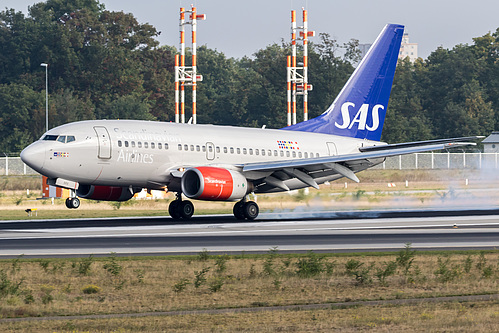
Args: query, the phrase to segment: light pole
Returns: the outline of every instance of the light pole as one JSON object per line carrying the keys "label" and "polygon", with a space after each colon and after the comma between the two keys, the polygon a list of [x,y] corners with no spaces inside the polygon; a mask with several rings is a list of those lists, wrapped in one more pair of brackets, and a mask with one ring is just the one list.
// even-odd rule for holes
{"label": "light pole", "polygon": [[46,133],[48,130],[48,64],[46,63],[41,63],[41,65],[39,66],[45,67],[46,75]]}

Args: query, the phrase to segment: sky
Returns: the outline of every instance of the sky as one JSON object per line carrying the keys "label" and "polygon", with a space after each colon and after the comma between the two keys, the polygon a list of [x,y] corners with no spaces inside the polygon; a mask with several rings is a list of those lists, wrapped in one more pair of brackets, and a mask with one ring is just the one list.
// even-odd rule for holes
{"label": "sky", "polygon": [[[252,0],[248,1],[226,0],[100,0],[108,10],[130,12],[135,16],[140,23],[151,23],[161,34],[158,39],[162,45],[172,45],[178,48],[179,38],[179,7],[191,8],[191,4],[197,7],[198,14],[207,14],[207,21],[198,21],[197,32],[197,43],[222,52],[227,56],[238,58],[250,55],[272,43],[280,44],[282,39],[289,43],[290,37],[290,10],[297,10],[297,24],[301,26],[301,7],[308,9],[308,21],[309,29],[317,33],[326,32],[343,44],[353,37],[363,43],[372,43],[386,23],[396,23],[405,25],[411,43],[419,43],[419,56],[425,58],[439,46],[450,49],[459,44],[473,44],[472,38],[482,36],[489,32],[494,32],[499,26],[499,1],[495,0],[411,0],[351,0],[347,1],[317,0]],[[0,0],[0,9],[10,8],[27,13],[28,6],[41,1],[31,0]],[[186,28],[186,46],[190,47],[190,27]],[[313,37],[312,41],[320,42],[318,37]]]}

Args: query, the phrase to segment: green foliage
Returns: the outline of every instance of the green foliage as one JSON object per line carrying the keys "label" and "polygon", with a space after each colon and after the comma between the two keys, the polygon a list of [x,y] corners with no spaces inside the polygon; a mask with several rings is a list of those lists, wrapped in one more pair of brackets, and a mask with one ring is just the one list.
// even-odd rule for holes
{"label": "green foliage", "polygon": [[103,268],[108,271],[111,275],[116,276],[120,275],[121,272],[123,268],[117,261],[116,253],[112,251],[110,257],[108,257],[108,262],[103,265]]}
{"label": "green foliage", "polygon": [[449,282],[459,277],[460,273],[460,272],[458,267],[449,267],[450,263],[450,258],[447,258],[444,260],[441,258],[439,256],[437,260],[438,266],[437,270],[434,273],[439,281],[442,282]]}
{"label": "green foliage", "polygon": [[206,282],[206,274],[210,269],[210,267],[206,267],[199,271],[195,271],[195,276],[194,287],[197,288],[198,288]]}
{"label": "green foliage", "polygon": [[172,288],[175,293],[179,293],[185,290],[186,286],[191,283],[189,281],[189,280],[184,278],[185,279],[182,279],[173,285]]}
{"label": "green foliage", "polygon": [[353,259],[349,259],[345,265],[347,275],[354,276],[357,283],[360,284],[369,284],[372,282],[371,271],[374,267],[374,263],[368,266],[361,262],[357,260]]}
{"label": "green foliage", "polygon": [[214,293],[220,291],[225,282],[225,281],[224,277],[218,276],[219,277],[215,277],[209,284],[209,290]]}
{"label": "green foliage", "polygon": [[205,248],[203,248],[201,252],[198,253],[198,260],[201,261],[206,261],[210,259],[210,255],[208,250]]}
{"label": "green foliage", "polygon": [[16,295],[20,292],[20,288],[24,281],[22,278],[19,282],[15,282],[9,279],[5,271],[4,270],[0,270],[0,298],[2,298],[11,295]]}
{"label": "green foliage", "polygon": [[303,278],[307,278],[318,275],[325,270],[325,266],[323,262],[324,257],[319,256],[315,253],[313,251],[309,251],[306,257],[299,259],[297,263],[296,262],[297,269],[296,271],[297,275]]}
{"label": "green foliage", "polygon": [[22,254],[17,257],[13,259],[12,260],[12,272],[19,272],[21,268],[20,267],[20,261],[24,255],[25,254]]}
{"label": "green foliage", "polygon": [[384,262],[384,267],[380,267],[376,269],[375,275],[378,279],[381,285],[386,285],[386,278],[395,274],[396,272],[397,266],[397,262],[395,261]]}
{"label": "green foliage", "polygon": [[91,255],[87,258],[82,258],[77,265],[76,264],[78,274],[83,275],[89,275],[91,270],[91,268],[93,261],[93,255]]}
{"label": "green foliage", "polygon": [[52,294],[52,293],[55,289],[55,287],[50,285],[42,285],[40,289],[41,289],[42,293],[43,293],[41,297],[43,305],[44,304],[48,304],[52,302],[54,298]]}
{"label": "green foliage", "polygon": [[[131,13],[109,11],[97,0],[51,0],[32,4],[27,15],[8,8],[0,11],[0,48],[9,52],[0,52],[0,150],[16,153],[44,133],[45,103],[45,71],[38,64],[48,62],[49,124],[54,127],[67,122],[91,119],[138,119],[170,121],[174,118],[174,55],[178,51],[172,46],[160,46],[156,38],[159,33],[153,25],[140,23]],[[499,34],[499,29],[473,39],[473,45],[461,44],[451,49],[438,48],[426,59],[420,59],[413,63],[406,59],[399,62],[395,76],[382,139],[389,143],[490,133],[499,121],[499,75],[498,62]],[[200,123],[226,124],[259,127],[282,128],[286,123],[286,96],[284,88],[286,81],[286,57],[292,52],[290,43],[275,43],[255,52],[252,56],[239,59],[228,58],[224,53],[204,46],[198,47],[198,67],[205,79],[198,83],[197,95]],[[357,39],[341,44],[327,33],[320,33],[317,39],[309,44],[309,82],[315,86],[309,94],[309,118],[319,116],[332,102],[358,63],[360,56]],[[189,114],[191,106],[187,102],[185,112]],[[192,92],[186,89],[186,101]],[[303,50],[298,46],[298,58]]]}
{"label": "green foliage", "polygon": [[396,260],[397,266],[403,269],[403,272],[406,277],[408,275],[413,263],[416,251],[417,250],[412,250],[411,245],[411,243],[406,243],[405,248],[399,251]]}
{"label": "green foliage", "polygon": [[225,272],[227,268],[226,264],[228,259],[228,256],[225,254],[216,257],[215,265],[216,267],[216,271],[219,273]]}

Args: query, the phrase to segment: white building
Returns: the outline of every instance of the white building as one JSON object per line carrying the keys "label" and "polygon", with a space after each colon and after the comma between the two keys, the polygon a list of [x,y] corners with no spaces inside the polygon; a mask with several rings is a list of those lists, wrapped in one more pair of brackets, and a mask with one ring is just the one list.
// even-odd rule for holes
{"label": "white building", "polygon": [[404,33],[401,44],[399,55],[399,59],[404,59],[409,56],[410,61],[413,62],[418,58],[418,44],[416,43],[410,43],[409,40],[409,35],[408,33]]}

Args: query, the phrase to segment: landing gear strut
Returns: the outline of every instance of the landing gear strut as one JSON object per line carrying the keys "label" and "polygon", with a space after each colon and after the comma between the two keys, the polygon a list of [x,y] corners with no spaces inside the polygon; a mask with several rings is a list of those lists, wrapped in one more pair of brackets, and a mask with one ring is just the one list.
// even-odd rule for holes
{"label": "landing gear strut", "polygon": [[243,199],[235,204],[233,209],[233,213],[237,220],[253,220],[258,216],[259,212],[259,208],[256,202],[252,201],[245,201],[245,199]]}
{"label": "landing gear strut", "polygon": [[169,210],[168,208],[169,213],[172,218],[177,220],[182,218],[186,220],[191,218],[194,212],[194,208],[193,203],[187,200],[182,200],[181,195],[181,193],[177,193],[177,198],[169,204]]}

